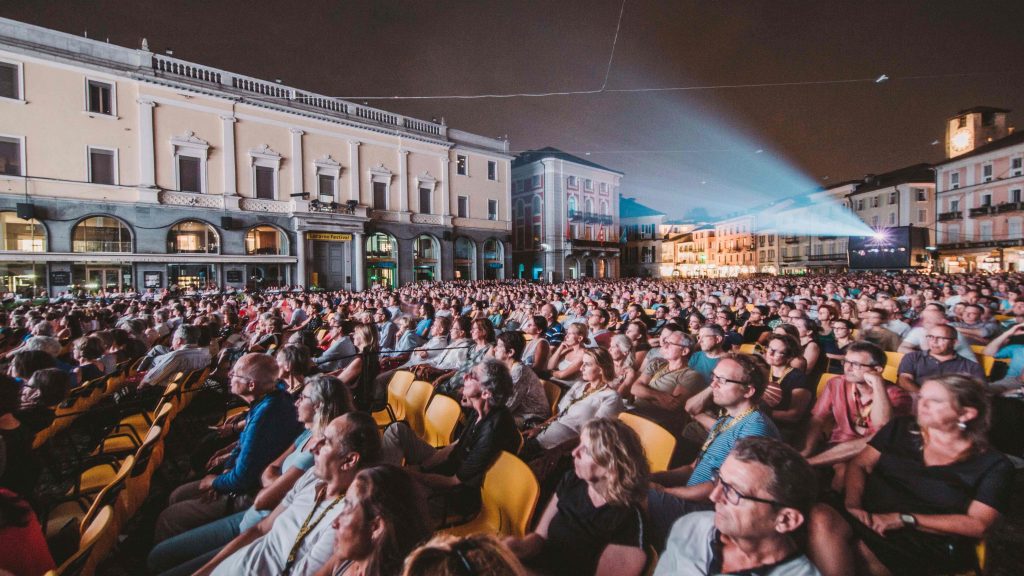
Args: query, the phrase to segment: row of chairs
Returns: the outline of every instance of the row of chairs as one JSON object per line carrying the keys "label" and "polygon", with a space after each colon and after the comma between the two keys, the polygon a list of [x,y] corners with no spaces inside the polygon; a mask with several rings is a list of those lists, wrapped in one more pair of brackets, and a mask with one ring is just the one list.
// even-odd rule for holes
{"label": "row of chairs", "polygon": [[56,576],[73,575],[91,576],[99,562],[113,549],[122,530],[143,504],[148,496],[154,475],[164,460],[164,442],[174,420],[189,403],[208,373],[209,369],[175,374],[153,410],[141,410],[124,414],[108,435],[98,445],[62,501],[50,509],[45,517],[45,528],[48,539],[77,526],[79,537],[78,550],[55,571],[50,572]]}

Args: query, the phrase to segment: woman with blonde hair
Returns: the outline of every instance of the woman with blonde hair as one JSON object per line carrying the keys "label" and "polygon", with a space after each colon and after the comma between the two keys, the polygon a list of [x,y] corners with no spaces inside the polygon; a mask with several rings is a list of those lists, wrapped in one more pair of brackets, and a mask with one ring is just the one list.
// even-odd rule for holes
{"label": "woman with blonde hair", "polygon": [[645,523],[642,508],[646,498],[650,471],[640,439],[635,431],[618,419],[596,418],[582,426],[579,445],[573,452],[574,470],[565,475],[543,513],[534,531],[521,538],[509,537],[504,542],[528,568],[543,574],[574,575],[613,574],[624,576],[633,576],[641,573],[646,563],[644,535]]}
{"label": "woman with blonde hair", "polygon": [[[376,326],[372,324],[357,324],[353,330],[352,341],[359,354],[348,365],[335,375],[351,390],[357,407],[362,410],[379,409],[383,407],[378,398],[373,398],[373,382],[379,369],[379,351],[378,332]],[[386,403],[386,390],[383,402]]]}
{"label": "woman with blonde hair", "polygon": [[847,467],[845,501],[834,509],[819,505],[811,514],[808,555],[824,574],[836,574],[856,565],[869,574],[938,574],[961,573],[976,569],[975,546],[1008,509],[1013,490],[1013,466],[1003,454],[989,447],[987,439],[991,416],[990,403],[982,383],[960,374],[946,374],[925,379],[919,393],[916,416],[894,418],[874,435],[865,448]]}
{"label": "woman with blonde hair", "polygon": [[582,379],[565,393],[558,405],[557,415],[538,427],[528,430],[524,435],[527,439],[521,454],[526,461],[564,443],[577,439],[582,426],[591,419],[605,417],[615,418],[622,410],[622,402],[620,396],[609,384],[615,379],[614,366],[611,355],[606,350],[598,348],[585,348],[582,353],[580,374]]}
{"label": "woman with blonde hair", "polygon": [[551,356],[548,362],[548,368],[551,374],[551,379],[564,383],[575,381],[579,376],[585,350],[589,335],[587,324],[577,322],[570,324],[565,330],[564,339]]}
{"label": "woman with blonde hair", "polygon": [[615,376],[609,385],[616,390],[622,398],[628,399],[630,390],[638,375],[637,365],[633,349],[633,341],[624,334],[616,334],[611,340],[608,350],[613,362]]}
{"label": "woman with blonde hair", "polygon": [[470,574],[493,576],[526,576],[526,572],[518,558],[492,534],[475,534],[461,538],[445,534],[439,534],[415,550],[406,560],[402,576],[466,576]]}

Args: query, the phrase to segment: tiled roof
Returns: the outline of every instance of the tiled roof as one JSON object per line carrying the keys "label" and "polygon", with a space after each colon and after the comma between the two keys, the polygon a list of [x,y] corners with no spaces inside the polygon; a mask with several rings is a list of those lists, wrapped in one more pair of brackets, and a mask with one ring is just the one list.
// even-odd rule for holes
{"label": "tiled roof", "polygon": [[528,164],[546,158],[555,158],[599,169],[616,173],[624,176],[623,172],[609,168],[551,147],[546,147],[536,150],[531,150],[520,153],[512,162],[513,168]]}

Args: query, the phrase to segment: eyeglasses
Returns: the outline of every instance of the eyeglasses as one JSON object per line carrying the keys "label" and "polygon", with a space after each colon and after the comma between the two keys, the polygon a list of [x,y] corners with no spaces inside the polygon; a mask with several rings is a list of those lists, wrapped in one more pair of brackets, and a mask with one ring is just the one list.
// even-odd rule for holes
{"label": "eyeglasses", "polygon": [[711,381],[720,383],[730,383],[745,387],[749,385],[749,383],[744,381],[729,379],[712,372],[711,377]]}
{"label": "eyeglasses", "polygon": [[237,378],[242,380],[253,381],[253,378],[246,376],[245,376],[234,371],[230,371],[228,374],[229,379]]}
{"label": "eyeglasses", "polygon": [[931,340],[943,340],[952,341],[957,339],[949,337],[944,336],[928,335],[926,335],[926,339]]}
{"label": "eyeglasses", "polygon": [[715,487],[720,488],[725,501],[732,505],[739,505],[740,501],[745,499],[756,502],[764,503],[778,507],[786,507],[786,505],[778,501],[751,496],[745,495],[741,493],[733,486],[722,479],[718,470],[713,472],[712,481]]}
{"label": "eyeglasses", "polygon": [[849,360],[844,359],[842,362],[845,367],[860,369],[871,368],[878,366],[875,364],[865,364]]}

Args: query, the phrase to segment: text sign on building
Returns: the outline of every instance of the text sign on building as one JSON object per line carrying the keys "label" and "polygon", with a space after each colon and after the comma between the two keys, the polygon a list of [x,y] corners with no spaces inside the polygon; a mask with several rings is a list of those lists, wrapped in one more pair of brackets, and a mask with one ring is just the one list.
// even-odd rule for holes
{"label": "text sign on building", "polygon": [[310,240],[342,242],[352,241],[352,234],[346,233],[309,232],[308,232],[305,237]]}

